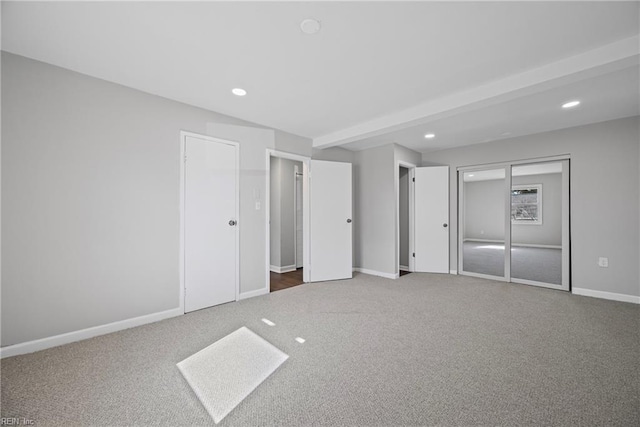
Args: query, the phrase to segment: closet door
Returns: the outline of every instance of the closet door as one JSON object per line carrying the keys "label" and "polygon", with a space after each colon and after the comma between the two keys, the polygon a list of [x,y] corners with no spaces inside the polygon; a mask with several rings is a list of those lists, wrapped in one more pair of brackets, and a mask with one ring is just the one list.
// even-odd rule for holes
{"label": "closet door", "polygon": [[569,290],[568,241],[569,204],[568,195],[568,176],[569,160],[562,161],[513,165],[511,169],[510,221],[511,231],[511,278],[512,282]]}
{"label": "closet door", "polygon": [[466,168],[458,171],[459,197],[459,272],[463,274],[569,291],[570,284],[569,213],[569,160],[552,160],[539,162],[516,162],[492,168]]}
{"label": "closet door", "polygon": [[509,189],[506,178],[508,174],[505,166],[500,168],[460,171],[459,176],[459,269],[461,273],[488,278],[505,280],[508,276],[509,256],[505,248],[508,238],[508,232],[505,200]]}

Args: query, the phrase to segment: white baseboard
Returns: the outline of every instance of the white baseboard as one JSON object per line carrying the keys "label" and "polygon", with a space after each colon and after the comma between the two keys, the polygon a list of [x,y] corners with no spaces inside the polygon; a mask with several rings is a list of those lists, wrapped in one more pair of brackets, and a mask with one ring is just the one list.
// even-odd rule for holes
{"label": "white baseboard", "polygon": [[267,288],[262,288],[264,289],[253,290],[255,291],[250,291],[239,294],[238,299],[239,300],[255,297],[267,294],[271,291]]}
{"label": "white baseboard", "polygon": [[602,291],[597,291],[589,289],[581,288],[575,288],[575,287],[571,289],[573,294],[604,299],[631,303],[640,304],[640,296],[636,296],[624,294],[614,293]]}
{"label": "white baseboard", "polygon": [[400,275],[396,273],[387,273],[373,270],[355,267],[353,269],[354,272],[359,272],[365,274],[377,276],[392,279],[397,279]]}
{"label": "white baseboard", "polygon": [[295,265],[283,266],[278,266],[270,265],[270,270],[271,272],[280,273],[284,273],[294,271],[297,269]]}
{"label": "white baseboard", "polygon": [[3,347],[0,350],[0,358],[13,356],[30,353],[74,342],[142,325],[155,322],[169,318],[179,316],[184,314],[184,310],[178,308],[168,310],[102,325],[40,339]]}
{"label": "white baseboard", "polygon": [[450,270],[449,274],[453,275],[457,275],[458,274],[457,270]]}
{"label": "white baseboard", "polygon": [[400,271],[410,271],[408,266],[400,265],[399,268]]}

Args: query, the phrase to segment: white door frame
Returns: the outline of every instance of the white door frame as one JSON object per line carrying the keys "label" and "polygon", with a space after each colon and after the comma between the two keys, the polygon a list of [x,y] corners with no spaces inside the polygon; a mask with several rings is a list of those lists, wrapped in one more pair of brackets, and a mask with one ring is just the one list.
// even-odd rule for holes
{"label": "white door frame", "polygon": [[308,182],[310,157],[290,153],[267,148],[266,153],[266,176],[265,199],[265,223],[266,237],[265,250],[266,256],[265,260],[266,280],[265,287],[267,294],[270,290],[270,206],[271,202],[270,185],[271,157],[275,157],[303,162],[303,175],[302,179],[303,187],[303,282],[309,282],[309,257],[310,253],[309,206],[309,187]]}
{"label": "white door frame", "polygon": [[[298,246],[297,237],[298,239],[297,230],[298,220],[297,216],[298,194],[298,175],[303,173],[298,170],[298,165],[294,165],[294,183],[293,187],[294,195],[293,199],[294,201],[294,211],[293,215],[294,221],[293,220],[294,236],[294,263],[296,270],[298,267]],[[302,265],[304,268],[304,258],[302,261]],[[300,182],[302,184],[303,175]],[[304,232],[304,222],[303,224],[303,234]],[[304,202],[304,196],[303,198],[303,204]],[[303,249],[303,255],[304,253],[304,247]],[[303,213],[304,216],[304,210]]]}
{"label": "white door frame", "polygon": [[408,267],[410,272],[415,271],[415,259],[412,255],[415,251],[414,241],[415,209],[415,189],[413,180],[415,176],[415,169],[418,165],[402,161],[396,161],[396,164],[394,176],[396,197],[396,267],[396,278],[399,277],[400,269],[400,230],[399,221],[400,223],[399,212],[400,201],[399,198],[399,168],[402,167],[409,169],[409,184],[410,185],[409,196],[409,263]]}
{"label": "white door frame", "polygon": [[238,218],[235,220],[239,223],[235,227],[236,255],[236,268],[235,299],[237,302],[239,295],[240,256],[239,237],[239,229],[241,225],[239,219],[240,215],[239,202],[239,189],[240,185],[239,174],[239,143],[223,139],[186,131],[180,131],[180,149],[179,166],[180,174],[179,197],[179,217],[180,221],[179,252],[179,309],[183,314],[185,311],[185,293],[186,289],[185,276],[185,193],[186,175],[186,137],[192,137],[216,143],[220,143],[233,146],[236,151],[236,156],[235,175],[237,185],[235,194],[236,204],[235,208]]}

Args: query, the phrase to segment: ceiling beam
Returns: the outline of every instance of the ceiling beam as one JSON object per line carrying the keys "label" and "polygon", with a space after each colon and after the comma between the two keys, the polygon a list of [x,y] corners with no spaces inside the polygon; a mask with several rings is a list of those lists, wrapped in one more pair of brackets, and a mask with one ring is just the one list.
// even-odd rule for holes
{"label": "ceiling beam", "polygon": [[637,65],[640,57],[640,37],[636,35],[598,48],[495,81],[420,104],[414,107],[383,116],[354,126],[314,138],[313,148],[327,148],[361,140],[399,130],[408,127],[430,122],[461,113],[505,102],[545,90]]}

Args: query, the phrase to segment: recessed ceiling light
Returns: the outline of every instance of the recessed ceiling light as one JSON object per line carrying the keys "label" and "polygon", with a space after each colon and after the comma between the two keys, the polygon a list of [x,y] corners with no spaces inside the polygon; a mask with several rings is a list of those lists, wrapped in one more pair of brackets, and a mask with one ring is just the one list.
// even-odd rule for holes
{"label": "recessed ceiling light", "polygon": [[428,133],[423,136],[427,139],[433,139],[435,136],[436,135],[432,133]]}
{"label": "recessed ceiling light", "polygon": [[321,25],[319,21],[314,19],[309,18],[304,20],[300,23],[300,27],[303,33],[311,35],[311,34],[315,34],[320,31],[321,27]]}
{"label": "recessed ceiling light", "polygon": [[470,174],[467,176],[471,177],[474,177],[474,174]]}
{"label": "recessed ceiling light", "polygon": [[233,90],[232,88],[232,93],[237,96],[245,96],[247,93],[247,91],[241,88],[234,88]]}
{"label": "recessed ceiling light", "polygon": [[562,108],[566,109],[575,107],[579,105],[580,103],[580,101],[576,100],[565,103],[565,104],[562,105]]}

